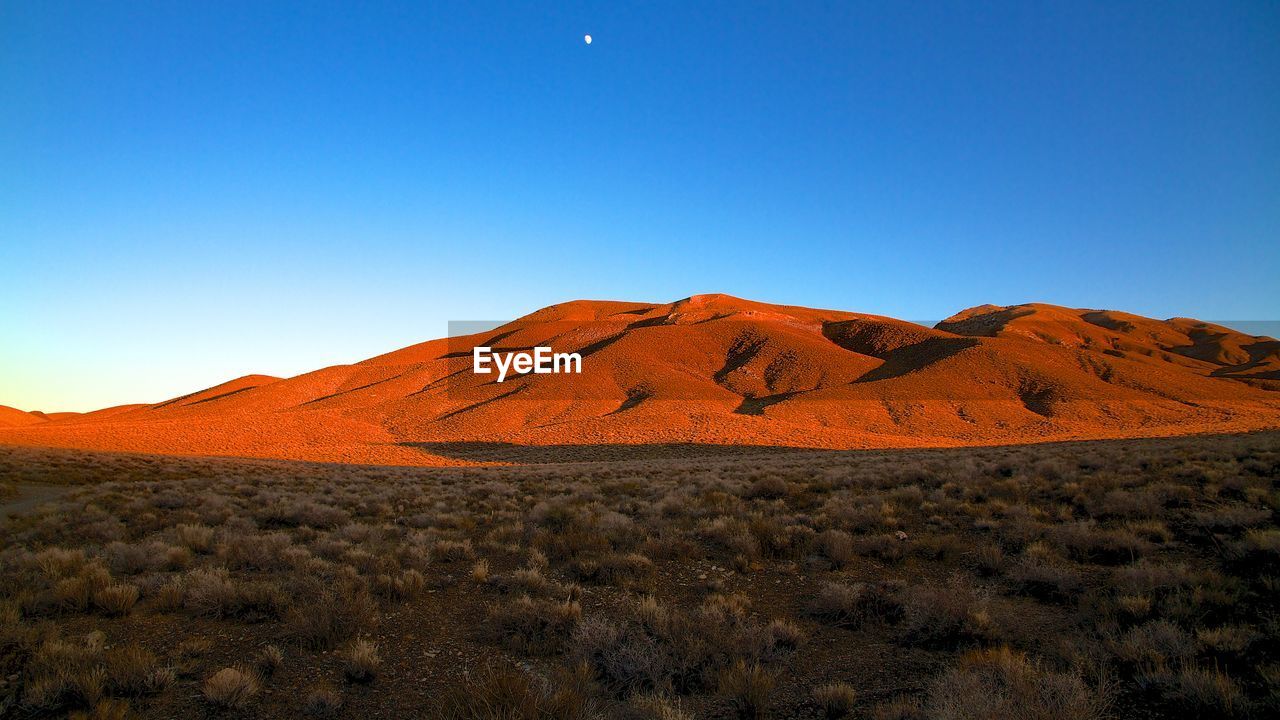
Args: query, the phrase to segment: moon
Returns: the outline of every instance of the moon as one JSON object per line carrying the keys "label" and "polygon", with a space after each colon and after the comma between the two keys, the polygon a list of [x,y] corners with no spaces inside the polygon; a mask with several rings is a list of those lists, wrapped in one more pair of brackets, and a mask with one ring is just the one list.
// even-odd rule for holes
{"label": "moon", "polygon": [[585,36],[584,34],[584,40],[587,45],[590,45],[592,42],[592,37],[590,34],[586,34]]}

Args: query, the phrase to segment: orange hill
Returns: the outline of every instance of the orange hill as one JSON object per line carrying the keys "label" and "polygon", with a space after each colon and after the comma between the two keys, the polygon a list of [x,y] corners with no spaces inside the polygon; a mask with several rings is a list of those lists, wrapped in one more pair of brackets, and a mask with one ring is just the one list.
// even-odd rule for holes
{"label": "orange hill", "polygon": [[43,413],[35,412],[27,412],[13,408],[8,406],[0,405],[0,427],[22,427],[45,422],[48,420]]}
{"label": "orange hill", "polygon": [[[1280,342],[1184,318],[1160,321],[1112,311],[1077,310],[1041,304],[973,307],[931,328],[885,317],[751,302],[723,295],[702,295],[667,304],[578,301],[547,307],[487,333],[421,343],[355,364],[335,366],[287,379],[254,375],[155,405],[126,406],[60,419],[17,424],[0,415],[0,443],[175,454],[226,455],[369,463],[445,464],[483,457],[473,450],[505,444],[557,448],[679,443],[844,448],[966,445],[1238,431],[1280,427]],[[477,344],[509,351],[541,346],[583,355],[583,374],[507,377],[471,373],[471,348]]]}

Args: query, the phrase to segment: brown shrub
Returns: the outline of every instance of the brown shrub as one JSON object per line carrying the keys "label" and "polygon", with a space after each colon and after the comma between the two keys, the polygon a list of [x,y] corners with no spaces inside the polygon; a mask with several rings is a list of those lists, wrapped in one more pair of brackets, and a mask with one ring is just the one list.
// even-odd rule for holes
{"label": "brown shrub", "polygon": [[897,563],[905,557],[909,548],[909,544],[901,540],[894,534],[884,533],[875,535],[859,536],[854,539],[854,548],[859,555],[870,557],[889,563]]}
{"label": "brown shrub", "polygon": [[198,568],[189,572],[184,576],[180,587],[184,606],[197,614],[215,617],[224,617],[234,615],[239,605],[239,592],[225,568]]}
{"label": "brown shrub", "polygon": [[935,561],[945,561],[964,556],[968,551],[970,544],[968,540],[951,534],[943,535],[925,535],[913,538],[910,543],[910,549],[916,556]]}
{"label": "brown shrub", "polygon": [[483,583],[488,580],[490,571],[489,564],[486,559],[480,559],[473,565],[470,576],[473,581],[479,583]]}
{"label": "brown shrub", "polygon": [[1003,648],[971,652],[964,656],[955,667],[939,676],[930,684],[925,701],[926,716],[938,720],[986,720],[990,718],[1017,718],[1021,720],[1093,720],[1106,717],[1107,701],[1091,691],[1077,674],[1048,671],[1028,660],[1025,655]]}
{"label": "brown shrub", "polygon": [[856,556],[853,539],[849,533],[835,529],[825,531],[818,536],[818,545],[824,557],[828,558],[837,568],[842,568],[848,565]]}
{"label": "brown shrub", "polygon": [[1122,593],[1131,595],[1148,594],[1155,592],[1164,593],[1193,584],[1195,577],[1184,564],[1158,564],[1145,560],[1127,566],[1116,569],[1112,574],[1112,585]]}
{"label": "brown shrub", "polygon": [[655,575],[654,564],[646,557],[636,553],[610,553],[598,558],[579,558],[569,563],[568,570],[577,579],[586,582],[605,584],[623,588],[647,588],[652,586]]}
{"label": "brown shrub", "polygon": [[256,672],[263,678],[270,678],[284,666],[284,653],[279,647],[273,644],[270,644],[265,646],[257,653],[254,664]]}
{"label": "brown shrub", "polygon": [[182,606],[199,615],[214,617],[237,617],[250,621],[282,617],[289,605],[288,598],[278,586],[268,581],[249,581],[235,582],[225,568],[198,568],[189,572],[183,577],[180,585],[165,590],[167,602],[173,602],[180,593]]}
{"label": "brown shrub", "polygon": [[1152,609],[1153,601],[1151,597],[1144,595],[1120,595],[1115,598],[1116,607],[1123,617],[1130,619],[1140,619],[1149,615]]}
{"label": "brown shrub", "polygon": [[179,524],[174,529],[175,535],[179,543],[195,553],[206,554],[213,551],[214,533],[213,529],[203,525]]}
{"label": "brown shrub", "polygon": [[86,565],[78,569],[77,575],[57,580],[50,591],[50,604],[62,610],[83,612],[88,609],[96,593],[112,584],[110,574],[106,569],[98,565]]}
{"label": "brown shrub", "polygon": [[838,682],[819,686],[813,689],[813,697],[815,702],[825,718],[832,720],[845,717],[850,714],[857,700],[857,692],[849,683]]}
{"label": "brown shrub", "polygon": [[185,595],[185,587],[181,577],[175,577],[159,587],[155,592],[153,609],[158,612],[175,612],[183,607]]}
{"label": "brown shrub", "polygon": [[421,572],[415,569],[409,569],[394,575],[386,573],[378,574],[374,580],[374,587],[379,596],[402,600],[411,599],[420,595],[426,588],[426,578]]}
{"label": "brown shrub", "polygon": [[117,541],[107,545],[104,551],[107,564],[113,574],[120,575],[134,575],[159,568],[164,562],[167,548],[164,544],[134,545]]}
{"label": "brown shrub", "polygon": [[41,550],[35,554],[34,561],[39,569],[50,579],[69,577],[79,572],[82,567],[87,563],[87,557],[82,549],[50,547]]}
{"label": "brown shrub", "polygon": [[774,500],[785,498],[790,492],[790,487],[786,479],[775,476],[769,476],[755,480],[743,493],[744,499],[757,499]]}
{"label": "brown shrub", "polygon": [[596,718],[598,713],[590,699],[589,678],[582,671],[564,672],[547,680],[534,677],[516,667],[491,665],[480,671],[474,679],[447,692],[430,715],[438,720],[584,720]]}
{"label": "brown shrub", "polygon": [[167,688],[174,680],[173,670],[159,666],[155,654],[135,643],[107,650],[105,657],[105,665],[108,689],[115,695],[136,696],[158,693]]}
{"label": "brown shrub", "polygon": [[289,566],[286,551],[293,545],[289,535],[279,532],[274,533],[237,535],[226,538],[217,551],[220,558],[232,569],[269,570],[280,570]]}
{"label": "brown shrub", "polygon": [[1212,509],[1192,513],[1192,520],[1201,527],[1220,532],[1238,533],[1267,521],[1272,517],[1271,509],[1232,504]]}
{"label": "brown shrub", "polygon": [[289,633],[304,645],[313,648],[330,648],[360,632],[371,628],[378,620],[377,606],[367,591],[355,584],[348,582],[340,582],[327,586],[310,582],[305,585],[304,595],[309,595],[310,601],[304,606],[296,606],[289,608],[285,615],[286,626]]}
{"label": "brown shrub", "polygon": [[69,720],[127,720],[133,716],[128,701],[108,698],[94,703],[91,710],[73,712],[68,716]]}
{"label": "brown shrub", "polygon": [[1053,563],[1030,557],[1021,557],[1009,566],[1006,576],[1023,591],[1031,595],[1042,598],[1063,600],[1072,598],[1084,590],[1084,584],[1079,572],[1064,563]]}
{"label": "brown shrub", "polygon": [[1259,559],[1274,561],[1280,557],[1280,529],[1255,530],[1247,531],[1239,547],[1246,556],[1252,556]]}
{"label": "brown shrub", "polygon": [[1192,718],[1228,718],[1243,715],[1248,710],[1246,698],[1238,683],[1218,668],[1202,668],[1187,663],[1173,671],[1157,670],[1148,676],[1162,691],[1162,695],[1177,709],[1179,717]]}
{"label": "brown shrub", "polygon": [[945,585],[918,585],[909,587],[898,596],[903,611],[900,628],[905,641],[929,644],[948,644],[995,639],[999,634],[990,614],[987,594],[976,589],[971,582],[957,574]]}
{"label": "brown shrub", "polygon": [[309,716],[320,718],[336,718],[343,705],[342,695],[330,685],[322,683],[309,687],[304,696],[302,707],[303,713]]}
{"label": "brown shrub", "polygon": [[1197,650],[1196,642],[1190,635],[1175,625],[1165,620],[1155,620],[1130,629],[1113,645],[1116,656],[1125,661],[1131,663],[1162,668],[1170,660],[1183,660],[1194,656]]}
{"label": "brown shrub", "polygon": [[611,547],[608,537],[597,529],[574,525],[563,530],[557,531],[544,530],[539,532],[534,541],[537,550],[553,558],[561,560],[587,556],[595,556],[610,551]]}
{"label": "brown shrub", "polygon": [[470,540],[455,541],[455,540],[442,539],[437,541],[432,545],[431,555],[437,562],[449,563],[465,561],[474,559],[475,553]]}
{"label": "brown shrub", "polygon": [[899,608],[896,602],[884,586],[864,583],[856,583],[849,585],[837,583],[826,583],[806,606],[806,613],[829,624],[841,627],[854,628],[860,627],[866,620],[896,617]]}
{"label": "brown shrub", "polygon": [[487,634],[513,650],[534,653],[551,653],[559,650],[581,618],[581,607],[573,601],[536,600],[527,596],[522,596],[510,602],[496,603],[489,608],[487,619]]}
{"label": "brown shrub", "polygon": [[701,607],[692,610],[672,609],[649,598],[638,600],[615,620],[597,616],[582,621],[574,631],[571,649],[573,657],[588,664],[606,687],[622,695],[650,692],[686,692],[702,691],[715,686],[720,672],[737,660],[755,663],[771,660],[787,649],[788,635],[754,621],[740,597],[713,596]]}
{"label": "brown shrub", "polygon": [[112,584],[97,590],[93,595],[93,604],[105,614],[118,616],[127,614],[133,607],[139,598],[139,591],[137,587],[129,584]]}
{"label": "brown shrub", "polygon": [[978,573],[985,576],[996,575],[1004,571],[1007,563],[1004,553],[998,545],[984,542],[971,552],[972,564]]}
{"label": "brown shrub", "polygon": [[226,667],[216,672],[206,680],[202,687],[202,693],[208,701],[218,707],[241,710],[247,708],[259,691],[260,687],[258,679],[251,671],[241,668]]}
{"label": "brown shrub", "polygon": [[377,644],[364,639],[357,639],[346,646],[340,654],[343,665],[343,672],[345,677],[352,682],[365,683],[371,682],[376,675],[382,663]]}
{"label": "brown shrub", "polygon": [[639,551],[647,557],[657,560],[678,560],[693,561],[705,557],[705,552],[701,546],[684,536],[669,533],[656,537],[647,538],[641,545]]}
{"label": "brown shrub", "polygon": [[627,709],[622,712],[620,716],[621,720],[693,720],[693,716],[684,711],[678,699],[670,698],[660,695],[648,693],[635,696],[629,700]]}
{"label": "brown shrub", "polygon": [[749,531],[761,553],[770,558],[800,559],[809,554],[816,542],[816,533],[812,528],[797,524],[785,524],[778,519],[755,512],[751,517],[748,525]]}
{"label": "brown shrub", "polygon": [[1100,501],[1092,505],[1093,513],[1105,517],[1146,518],[1152,517],[1162,510],[1163,502],[1159,495],[1149,490],[1126,490],[1118,489],[1107,492]]}
{"label": "brown shrub", "polygon": [[23,690],[21,705],[26,709],[38,712],[53,712],[73,703],[90,706],[101,700],[105,690],[106,674],[100,663],[103,651],[103,637],[101,633],[90,633],[79,642],[55,637],[46,639],[35,648],[27,665],[28,680]]}
{"label": "brown shrub", "polygon": [[1049,537],[1066,549],[1072,557],[1078,560],[1114,564],[1134,561],[1152,551],[1154,545],[1126,528],[1114,529],[1103,529],[1094,524],[1085,522],[1055,526],[1048,531]]}
{"label": "brown shrub", "polygon": [[1167,543],[1173,538],[1173,534],[1163,520],[1148,520],[1146,521],[1133,521],[1125,523],[1125,529],[1148,541],[1159,544]]}
{"label": "brown shrub", "polygon": [[901,696],[878,704],[872,710],[871,717],[875,720],[935,720],[924,714],[924,710],[920,700],[913,697]]}
{"label": "brown shrub", "polygon": [[776,683],[776,675],[757,664],[738,660],[733,665],[722,670],[719,675],[717,689],[720,694],[729,697],[738,709],[740,717],[752,720],[758,720],[765,716],[769,698]]}
{"label": "brown shrub", "polygon": [[805,638],[805,633],[794,623],[785,619],[775,619],[768,626],[769,644],[788,650],[794,650],[800,646]]}
{"label": "brown shrub", "polygon": [[1258,639],[1259,633],[1249,627],[1240,625],[1225,625],[1220,627],[1210,628],[1200,628],[1196,630],[1196,639],[1213,654],[1223,658],[1241,655]]}

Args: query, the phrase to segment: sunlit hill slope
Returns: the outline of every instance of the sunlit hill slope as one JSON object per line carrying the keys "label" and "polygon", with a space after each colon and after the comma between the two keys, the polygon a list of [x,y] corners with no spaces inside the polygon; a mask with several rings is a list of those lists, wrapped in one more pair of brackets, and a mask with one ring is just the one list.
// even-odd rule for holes
{"label": "sunlit hill slope", "polygon": [[[650,444],[747,445],[835,448],[965,445],[1246,430],[1280,426],[1280,342],[1189,319],[1155,320],[1121,312],[1072,309],[1048,305],[982,306],[965,310],[931,328],[880,316],[752,302],[723,295],[701,295],[666,304],[578,301],[544,308],[492,331],[462,338],[431,340],[351,365],[333,366],[288,379],[251,375],[165,402],[53,417],[0,407],[0,443],[176,454],[230,455],[370,463],[441,464],[487,460],[486,449],[507,445],[564,448],[567,457],[590,457],[589,449]],[[582,374],[509,376],[505,382],[471,372],[471,348],[479,344],[506,352],[540,346],[583,355]]]}

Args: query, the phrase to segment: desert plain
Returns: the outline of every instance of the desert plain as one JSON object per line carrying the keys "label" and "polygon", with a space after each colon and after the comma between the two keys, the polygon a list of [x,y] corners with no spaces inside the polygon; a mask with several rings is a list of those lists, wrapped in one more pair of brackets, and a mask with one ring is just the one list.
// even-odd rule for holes
{"label": "desert plain", "polygon": [[[703,295],[665,304],[581,301],[552,306],[476,336],[436,340],[291,378],[249,375],[171,400],[79,414],[2,410],[0,437],[0,717],[331,717],[398,718],[1160,718],[1273,717],[1280,708],[1280,343],[1204,322],[1035,305],[972,307],[930,328],[896,319]],[[510,350],[543,346],[583,355],[582,374],[509,376],[503,384],[468,372],[475,344]]]}

